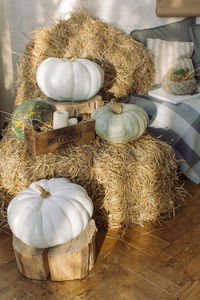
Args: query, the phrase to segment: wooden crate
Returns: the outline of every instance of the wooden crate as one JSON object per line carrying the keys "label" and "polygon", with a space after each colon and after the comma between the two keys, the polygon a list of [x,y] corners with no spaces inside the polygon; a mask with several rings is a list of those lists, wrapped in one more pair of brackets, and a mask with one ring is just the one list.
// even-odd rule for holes
{"label": "wooden crate", "polygon": [[[29,126],[25,125],[24,133],[25,139],[25,148],[29,151],[34,155],[38,155],[56,151],[57,149],[62,148],[69,144],[72,144],[76,146],[83,144],[86,144],[95,139],[95,120],[90,120],[86,122],[81,122],[75,125],[58,129],[41,132],[37,132],[32,130]],[[88,114],[81,115],[85,119]]]}

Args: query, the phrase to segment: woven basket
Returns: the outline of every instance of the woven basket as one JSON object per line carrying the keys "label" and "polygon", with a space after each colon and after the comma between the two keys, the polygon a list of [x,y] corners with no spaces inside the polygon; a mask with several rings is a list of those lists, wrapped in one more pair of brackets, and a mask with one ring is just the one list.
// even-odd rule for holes
{"label": "woven basket", "polygon": [[180,81],[175,81],[171,80],[166,76],[163,80],[162,84],[162,88],[168,93],[170,94],[177,95],[191,94],[196,90],[197,86],[197,84],[195,78],[192,78],[188,80]]}

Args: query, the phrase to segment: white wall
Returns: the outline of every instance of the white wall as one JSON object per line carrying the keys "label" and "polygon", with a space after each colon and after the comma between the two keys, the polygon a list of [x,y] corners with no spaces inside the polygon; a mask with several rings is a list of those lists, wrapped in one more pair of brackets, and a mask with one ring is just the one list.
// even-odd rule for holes
{"label": "white wall", "polygon": [[28,42],[32,31],[37,28],[53,24],[59,16],[68,18],[68,13],[75,7],[85,6],[93,17],[97,17],[105,21],[114,25],[124,31],[128,33],[132,30],[153,27],[164,24],[173,22],[181,18],[158,18],[155,14],[155,10],[156,0],[81,0],[36,0],[32,1],[28,0],[0,0],[0,96],[1,94],[0,110],[8,112],[12,112],[16,89],[15,84],[17,79],[16,74],[16,64],[20,54],[23,53],[25,46]]}

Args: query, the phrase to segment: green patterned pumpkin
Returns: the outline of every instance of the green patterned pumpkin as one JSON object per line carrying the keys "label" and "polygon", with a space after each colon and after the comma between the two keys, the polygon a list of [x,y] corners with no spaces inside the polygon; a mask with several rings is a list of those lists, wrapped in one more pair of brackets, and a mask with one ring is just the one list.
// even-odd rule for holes
{"label": "green patterned pumpkin", "polygon": [[52,113],[50,105],[49,105],[43,100],[39,98],[31,98],[22,103],[18,106],[16,107],[11,116],[11,120],[10,123],[13,130],[17,137],[21,139],[24,139],[24,125],[25,121],[33,120],[45,122],[52,120]]}

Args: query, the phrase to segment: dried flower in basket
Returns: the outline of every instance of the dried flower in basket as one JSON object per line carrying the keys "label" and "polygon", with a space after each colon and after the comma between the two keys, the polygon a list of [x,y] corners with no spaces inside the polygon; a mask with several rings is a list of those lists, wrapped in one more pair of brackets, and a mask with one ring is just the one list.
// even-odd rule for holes
{"label": "dried flower in basket", "polygon": [[194,76],[194,72],[187,69],[179,68],[175,69],[172,69],[167,73],[162,82],[162,87],[167,93],[176,95],[180,95],[191,94],[196,90],[197,86],[196,80]]}

